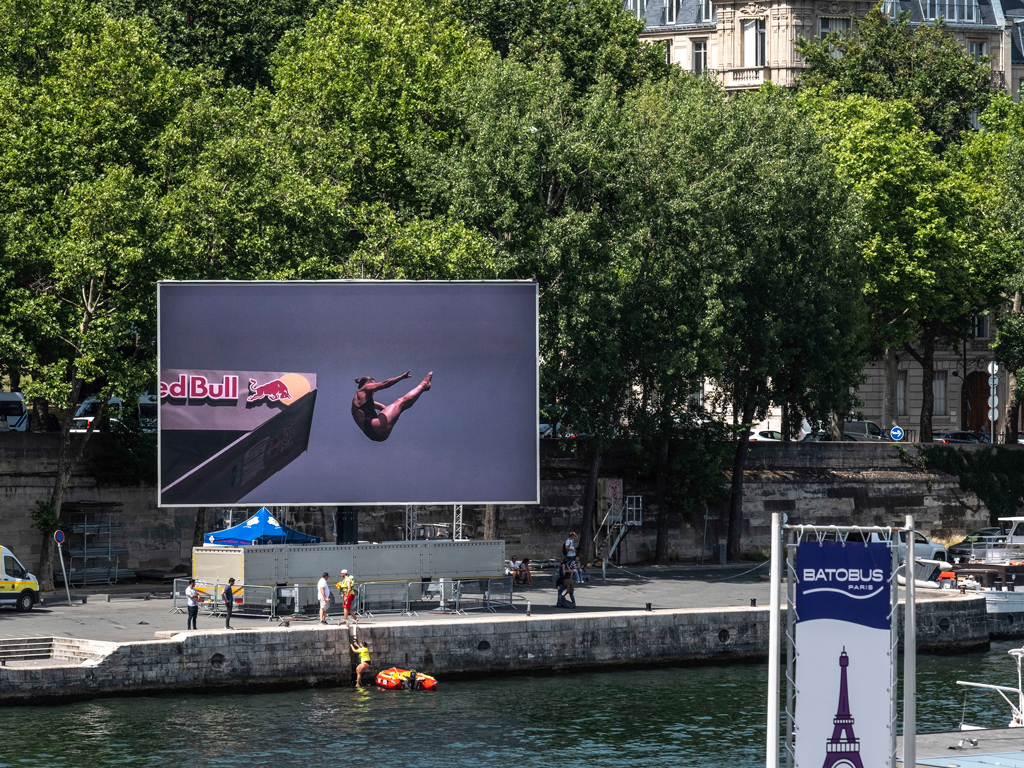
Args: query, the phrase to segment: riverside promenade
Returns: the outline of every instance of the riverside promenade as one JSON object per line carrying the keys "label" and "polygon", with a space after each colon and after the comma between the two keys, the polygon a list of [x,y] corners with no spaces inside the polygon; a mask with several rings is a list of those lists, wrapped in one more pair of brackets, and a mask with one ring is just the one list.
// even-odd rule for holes
{"label": "riverside promenade", "polygon": [[[416,616],[382,615],[364,618],[353,631],[336,624],[324,626],[313,620],[282,622],[235,616],[232,631],[223,628],[223,618],[200,616],[198,631],[185,632],[185,615],[170,612],[169,587],[154,588],[150,600],[126,595],[150,591],[140,584],[124,591],[92,590],[87,602],[68,603],[54,594],[29,614],[0,611],[0,658],[7,649],[37,647],[37,658],[7,661],[0,669],[0,704],[29,703],[159,691],[299,687],[352,684],[354,663],[349,644],[353,635],[370,647],[374,669],[398,666],[448,678],[669,664],[745,662],[766,659],[768,643],[768,601],[767,566],[729,566],[610,569],[606,582],[597,578],[576,588],[577,609],[557,609],[549,573],[535,572],[535,587],[517,588],[513,609],[458,615],[429,612]],[[949,653],[986,647],[989,639],[983,597],[949,592],[920,590],[918,614],[918,649]]]}

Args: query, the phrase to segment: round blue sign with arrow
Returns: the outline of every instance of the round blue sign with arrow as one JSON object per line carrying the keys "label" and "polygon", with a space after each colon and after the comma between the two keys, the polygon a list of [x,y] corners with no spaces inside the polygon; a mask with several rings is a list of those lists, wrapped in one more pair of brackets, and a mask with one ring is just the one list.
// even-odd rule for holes
{"label": "round blue sign with arrow", "polygon": [[904,431],[901,427],[897,426],[893,426],[890,431],[890,435],[892,440],[896,441],[900,441],[904,436]]}

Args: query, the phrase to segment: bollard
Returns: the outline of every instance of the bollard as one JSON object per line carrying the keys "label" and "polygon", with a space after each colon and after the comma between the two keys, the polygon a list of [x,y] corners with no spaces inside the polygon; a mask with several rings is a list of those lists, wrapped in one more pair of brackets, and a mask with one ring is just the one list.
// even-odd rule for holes
{"label": "bollard", "polygon": [[531,603],[529,602],[527,603],[526,612],[525,616],[531,616]]}
{"label": "bollard", "polygon": [[750,601],[750,607],[757,607],[757,602],[756,598],[751,598]]}
{"label": "bollard", "polygon": [[645,604],[645,610],[649,612],[652,611],[652,603],[648,602],[646,603]]}

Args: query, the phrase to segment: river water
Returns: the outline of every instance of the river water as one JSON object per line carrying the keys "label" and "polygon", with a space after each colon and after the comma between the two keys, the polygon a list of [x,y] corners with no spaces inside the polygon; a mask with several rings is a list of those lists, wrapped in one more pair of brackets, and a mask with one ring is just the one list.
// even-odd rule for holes
{"label": "river water", "polygon": [[[110,766],[255,768],[265,766],[415,766],[419,768],[568,768],[621,768],[650,765],[659,768],[756,768],[764,765],[766,664],[752,664],[576,674],[568,676],[531,676],[443,683],[437,692],[392,692],[338,688],[249,695],[180,695],[104,699],[70,705],[6,709],[0,767],[40,768]],[[1002,642],[983,654],[918,657],[918,731],[955,730],[964,709],[964,688],[954,685],[957,678],[1015,686],[1015,666],[1006,651],[1018,643]],[[966,722],[993,727],[1006,725],[1008,709],[997,694],[974,690],[967,696]]]}

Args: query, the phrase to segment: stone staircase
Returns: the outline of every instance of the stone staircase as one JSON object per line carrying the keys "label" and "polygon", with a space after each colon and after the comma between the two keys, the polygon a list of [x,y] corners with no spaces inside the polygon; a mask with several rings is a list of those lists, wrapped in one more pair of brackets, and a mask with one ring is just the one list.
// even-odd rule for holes
{"label": "stone staircase", "polygon": [[0,639],[0,665],[13,661],[49,660],[81,663],[100,658],[108,654],[116,644],[74,638],[52,637],[36,637],[32,638],[22,638]]}

